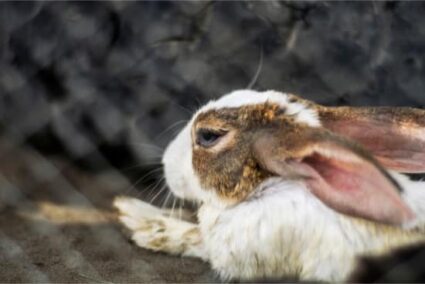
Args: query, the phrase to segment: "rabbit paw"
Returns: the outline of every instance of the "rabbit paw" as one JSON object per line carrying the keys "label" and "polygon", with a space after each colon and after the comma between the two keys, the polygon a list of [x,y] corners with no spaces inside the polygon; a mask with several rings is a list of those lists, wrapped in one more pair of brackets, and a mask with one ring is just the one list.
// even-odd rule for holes
{"label": "rabbit paw", "polygon": [[139,246],[146,249],[174,254],[191,256],[205,259],[204,251],[202,245],[202,241],[199,229],[197,225],[192,223],[171,217],[167,210],[162,210],[138,199],[126,197],[117,197],[114,201],[114,206],[119,210],[119,219],[131,232],[133,241]]}

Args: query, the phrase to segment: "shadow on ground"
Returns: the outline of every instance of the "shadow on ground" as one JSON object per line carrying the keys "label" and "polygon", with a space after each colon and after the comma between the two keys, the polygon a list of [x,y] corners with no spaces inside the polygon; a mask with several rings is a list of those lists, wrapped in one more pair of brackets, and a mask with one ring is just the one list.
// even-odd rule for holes
{"label": "shadow on ground", "polygon": [[129,187],[124,178],[114,172],[98,175],[84,173],[61,161],[44,157],[29,148],[18,148],[15,144],[2,141],[0,145],[0,246],[0,282],[206,282],[217,281],[207,264],[195,259],[175,257],[138,248],[130,241],[125,231],[116,221],[116,214],[110,205],[114,196],[124,193]]}

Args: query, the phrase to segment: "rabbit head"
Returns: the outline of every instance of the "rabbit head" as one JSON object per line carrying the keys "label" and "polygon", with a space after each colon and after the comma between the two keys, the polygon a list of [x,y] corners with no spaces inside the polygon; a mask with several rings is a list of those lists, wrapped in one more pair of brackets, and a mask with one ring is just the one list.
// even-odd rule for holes
{"label": "rabbit head", "polygon": [[425,116],[423,110],[394,108],[336,108],[320,106],[292,95],[272,91],[260,92],[240,89],[202,107],[167,148],[163,157],[166,180],[171,190],[179,197],[225,206],[231,206],[243,201],[261,189],[265,181],[272,177],[295,180],[305,183],[312,193],[329,207],[341,213],[383,223],[399,224],[412,220],[415,215],[400,197],[401,188],[384,167],[403,172],[423,172],[425,168]]}
{"label": "rabbit head", "polygon": [[[212,202],[218,205],[226,202],[215,189],[207,189],[204,180],[208,171],[213,175],[213,168],[202,170],[212,164],[207,161],[207,165],[202,165],[202,159],[209,159],[205,156],[217,153],[215,166],[220,167],[220,156],[226,159],[222,163],[228,163],[224,169],[216,169],[217,181],[223,180],[225,171],[229,174],[231,170],[235,175],[244,164],[242,160],[236,159],[236,155],[249,154],[248,143],[243,143],[246,152],[236,144],[234,150],[227,144],[225,154],[221,154],[218,150],[220,146],[229,142],[235,143],[243,138],[236,134],[249,134],[248,125],[244,125],[244,129],[238,129],[234,120],[224,118],[216,119],[216,123],[224,123],[233,124],[232,128],[224,135],[225,128],[218,125],[208,125],[208,116],[212,118],[219,110],[230,110],[234,116],[240,115],[236,112],[240,107],[249,106],[259,106],[272,103],[276,106],[290,106],[287,111],[289,115],[296,116],[298,120],[312,126],[321,126],[315,112],[298,103],[289,103],[289,96],[278,92],[270,91],[262,93],[250,90],[238,90],[224,96],[216,101],[211,101],[196,112],[188,123],[172,142],[167,146],[162,159],[166,180],[171,190],[177,197],[203,202]],[[210,149],[201,147],[198,143],[206,144],[210,139]],[[212,145],[215,138],[222,141],[216,145]],[[254,185],[244,184],[252,189]],[[200,169],[193,167],[196,162]],[[239,195],[244,192],[241,186]],[[207,179],[212,183],[212,177]],[[245,121],[240,117],[239,122]],[[244,161],[247,157],[241,157]],[[230,189],[226,193],[231,194]],[[251,115],[246,112],[246,116]],[[201,124],[205,124],[204,129]],[[219,187],[224,190],[223,186]]]}

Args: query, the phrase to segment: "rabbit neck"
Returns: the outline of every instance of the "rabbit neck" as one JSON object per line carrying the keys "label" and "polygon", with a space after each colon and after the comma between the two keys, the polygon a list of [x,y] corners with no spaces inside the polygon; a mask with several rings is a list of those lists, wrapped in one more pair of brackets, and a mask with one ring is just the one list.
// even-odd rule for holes
{"label": "rabbit neck", "polygon": [[199,211],[200,226],[209,259],[214,269],[218,271],[223,278],[260,279],[266,277],[278,277],[293,276],[306,280],[342,281],[347,278],[356,265],[357,256],[366,255],[378,255],[407,244],[418,242],[424,239],[423,235],[417,232],[404,230],[401,228],[384,225],[342,215],[328,208],[316,198],[300,183],[285,181],[279,178],[269,179],[257,195],[231,208],[216,207],[205,203]]}

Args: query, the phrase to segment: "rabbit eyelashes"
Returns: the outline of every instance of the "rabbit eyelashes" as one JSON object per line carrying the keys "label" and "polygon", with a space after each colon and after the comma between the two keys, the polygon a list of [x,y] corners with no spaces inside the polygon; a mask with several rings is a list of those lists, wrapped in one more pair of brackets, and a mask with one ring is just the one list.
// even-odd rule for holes
{"label": "rabbit eyelashes", "polygon": [[[133,239],[139,246],[158,251],[198,257],[208,261],[223,278],[257,279],[263,277],[293,276],[306,280],[344,280],[354,268],[357,256],[379,254],[403,245],[424,241],[425,236],[421,231],[425,222],[425,183],[412,181],[397,172],[425,172],[425,110],[405,108],[370,108],[324,107],[294,96],[273,91],[259,92],[241,89],[203,106],[167,148],[163,157],[165,176],[170,189],[176,196],[197,201],[201,204],[198,214],[199,225],[172,218],[163,211],[143,202],[131,199],[118,199],[115,203],[121,214],[120,220],[133,232]],[[161,224],[160,230],[151,224]]]}

